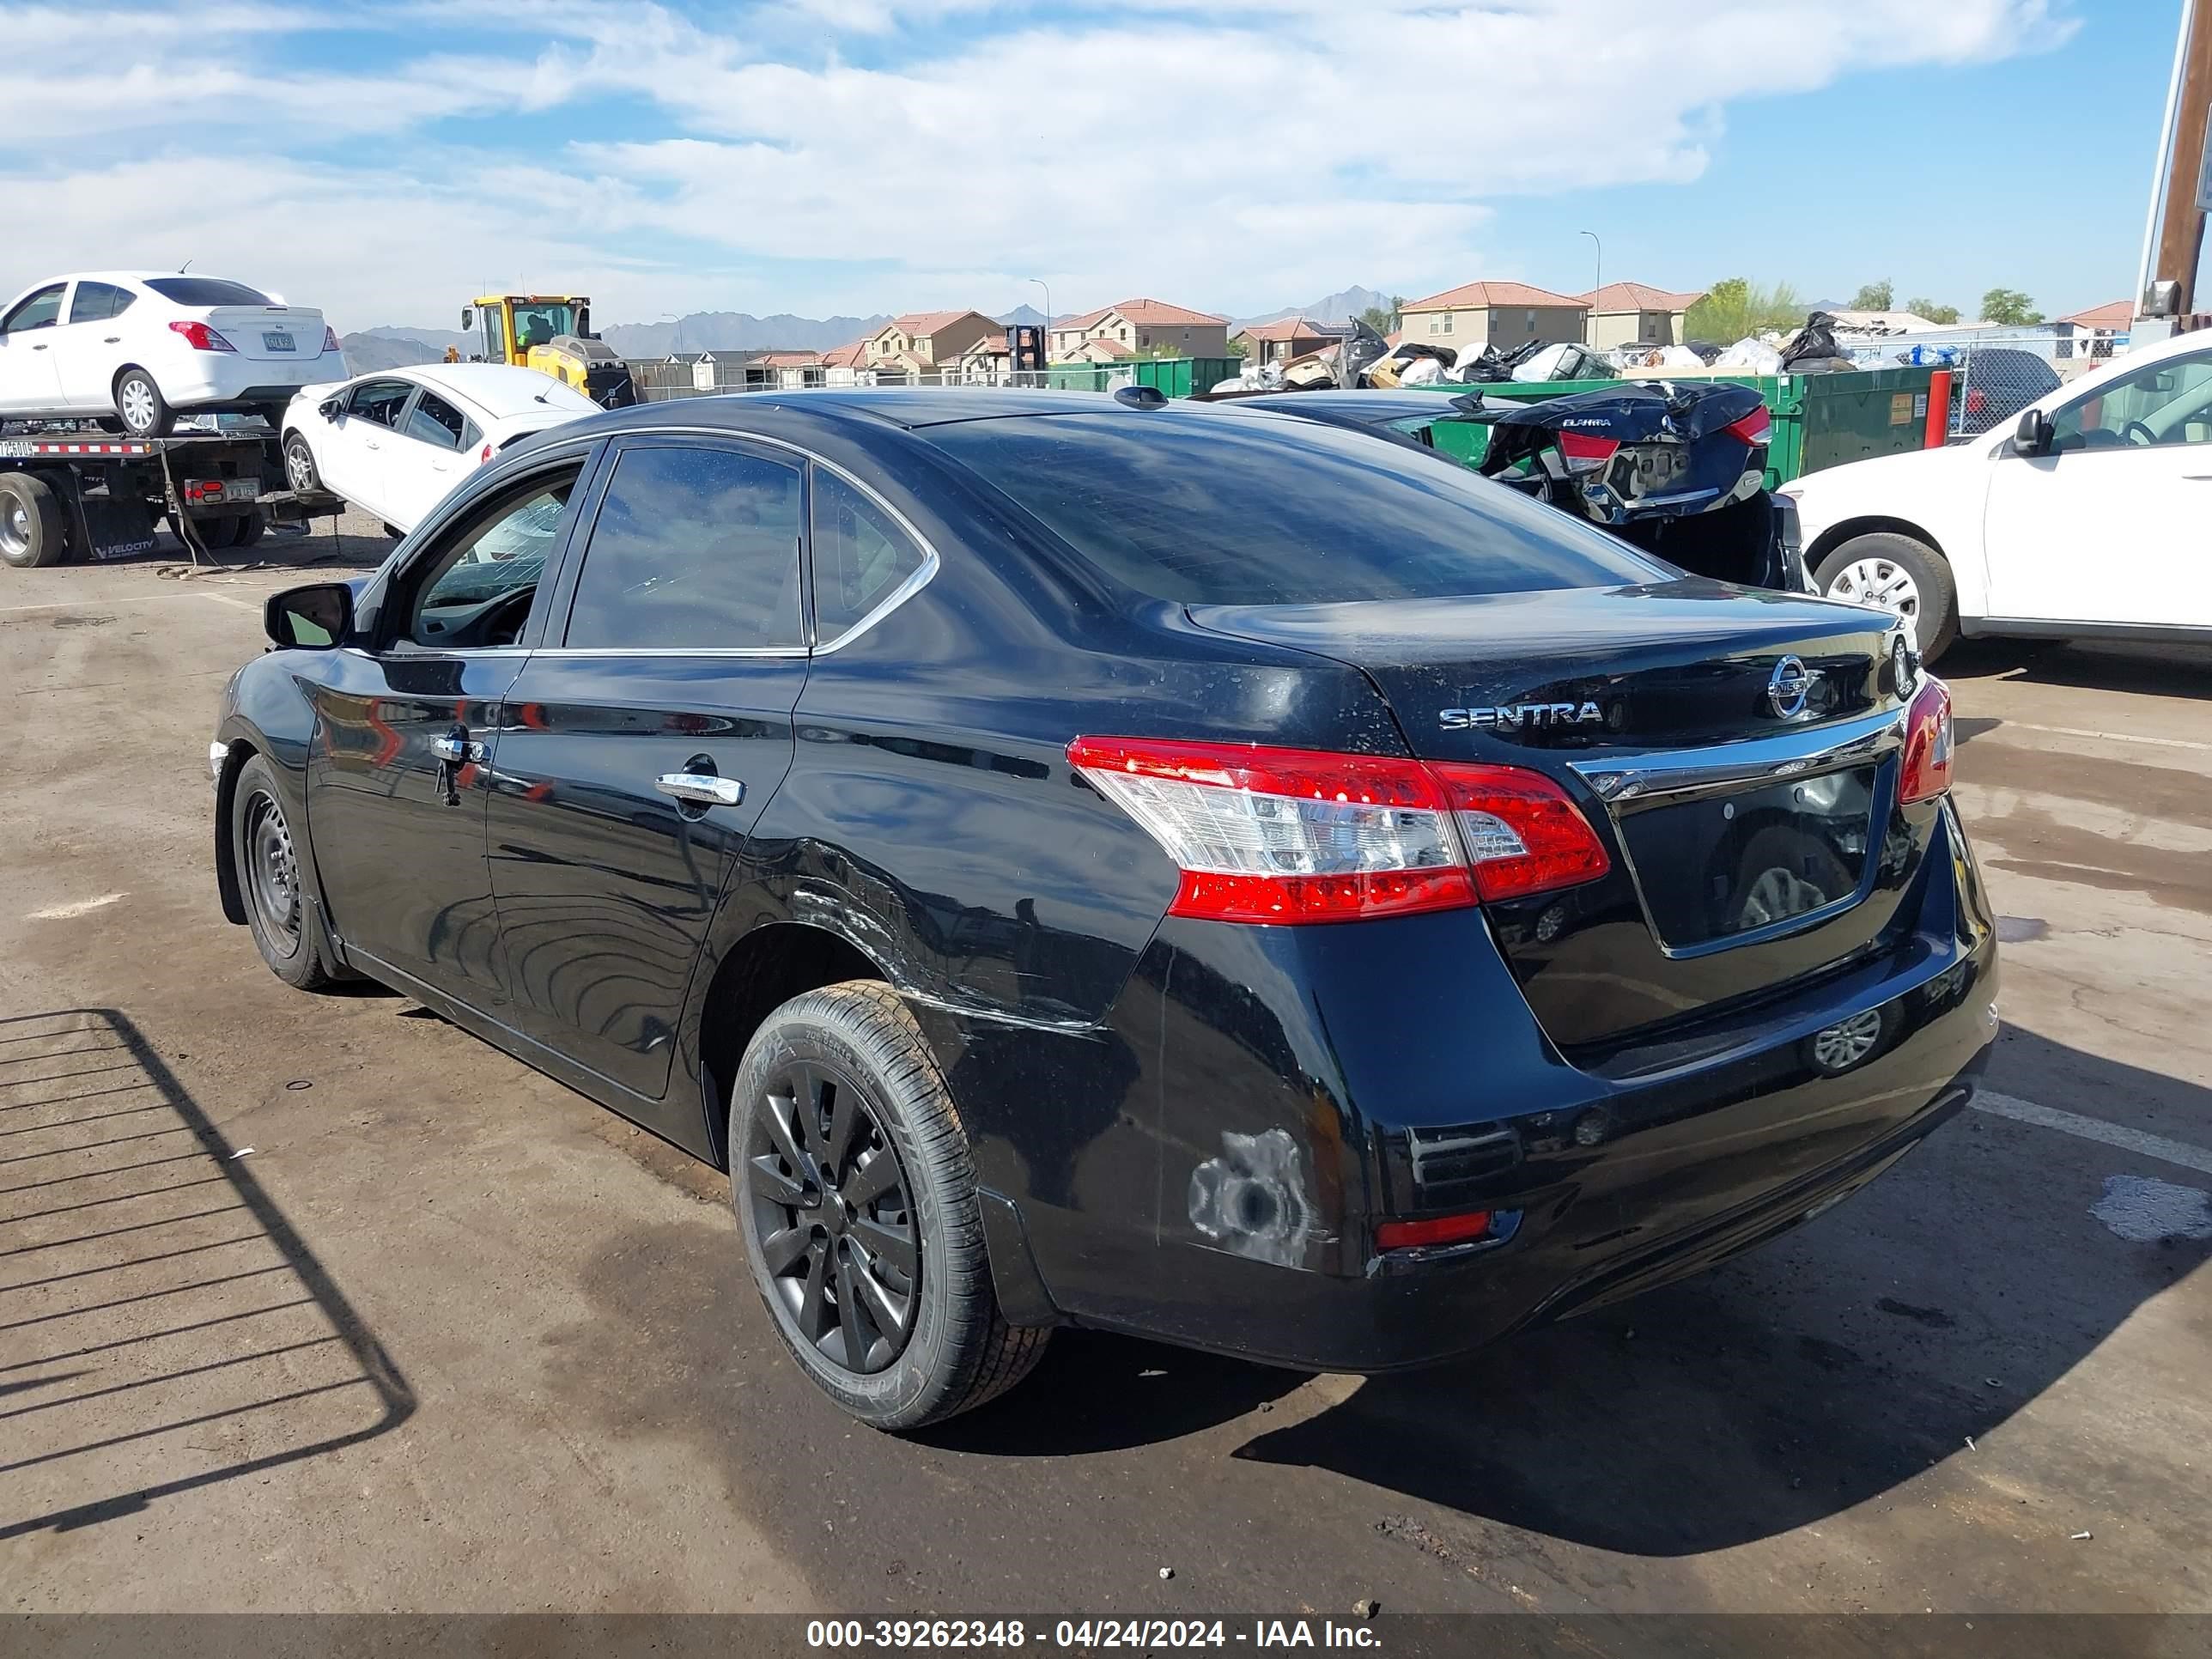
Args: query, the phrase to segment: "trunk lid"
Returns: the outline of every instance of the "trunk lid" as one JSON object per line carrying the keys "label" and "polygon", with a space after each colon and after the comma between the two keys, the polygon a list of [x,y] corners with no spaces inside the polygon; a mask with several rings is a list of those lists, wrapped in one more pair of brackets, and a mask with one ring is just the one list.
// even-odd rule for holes
{"label": "trunk lid", "polygon": [[1565,1048],[1615,1047],[1834,967],[1878,945],[1916,876],[1934,814],[1898,810],[1895,736],[1911,678],[1901,684],[1895,619],[1857,607],[1690,579],[1654,586],[1314,605],[1189,607],[1199,627],[1329,657],[1362,669],[1386,696],[1413,752],[1426,760],[1504,763],[1541,770],[1568,789],[1607,842],[1613,869],[1587,885],[1488,907],[1494,933],[1541,1024]]}
{"label": "trunk lid", "polygon": [[256,307],[230,306],[209,308],[204,314],[208,325],[227,338],[240,356],[253,360],[295,362],[312,360],[323,351],[326,322],[318,309],[283,306]]}

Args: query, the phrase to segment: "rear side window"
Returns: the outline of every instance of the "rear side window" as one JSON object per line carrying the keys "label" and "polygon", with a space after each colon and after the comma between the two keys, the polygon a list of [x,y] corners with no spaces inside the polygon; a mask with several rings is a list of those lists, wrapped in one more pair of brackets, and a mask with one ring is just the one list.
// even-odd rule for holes
{"label": "rear side window", "polygon": [[842,635],[884,601],[926,562],[922,550],[881,508],[839,476],[817,466],[811,476],[810,520],[817,643],[826,645]]}
{"label": "rear side window", "polygon": [[703,650],[798,648],[802,643],[799,596],[800,472],[793,466],[736,449],[655,445],[627,448],[621,453],[590,532],[568,625],[566,645],[576,648],[634,650]]}
{"label": "rear side window", "polygon": [[112,284],[79,281],[70,301],[69,319],[72,324],[106,319],[120,314],[134,302],[136,296],[128,290]]}
{"label": "rear side window", "polygon": [[233,306],[266,307],[276,303],[268,295],[240,283],[218,278],[188,276],[148,278],[143,284],[148,289],[176,304],[193,307]]}
{"label": "rear side window", "polygon": [[1130,589],[1180,604],[1301,604],[1448,596],[1644,583],[1674,574],[1620,543],[1462,468],[1446,466],[1389,441],[1304,421],[1190,410],[981,419],[929,428],[925,435],[1027,509],[1086,559]]}
{"label": "rear side window", "polygon": [[464,416],[442,399],[426,391],[406,416],[401,428],[404,434],[442,449],[457,449],[463,444],[468,423]]}

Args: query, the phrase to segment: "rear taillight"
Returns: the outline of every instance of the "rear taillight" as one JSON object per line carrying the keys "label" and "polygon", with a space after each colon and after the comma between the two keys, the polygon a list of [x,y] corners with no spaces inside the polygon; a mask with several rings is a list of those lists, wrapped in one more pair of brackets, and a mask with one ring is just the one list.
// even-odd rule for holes
{"label": "rear taillight", "polygon": [[1951,787],[1954,744],[1951,700],[1946,684],[1930,676],[1925,679],[1908,709],[1899,793],[1900,804],[1910,804],[1939,796]]}
{"label": "rear taillight", "polygon": [[1226,921],[1293,923],[1343,921],[1464,907],[1589,880],[1609,867],[1603,847],[1565,793],[1541,775],[1510,767],[1427,765],[1420,761],[1223,744],[1079,737],[1066,751],[1074,768],[1150,833],[1183,872],[1170,914]]}
{"label": "rear taillight", "polygon": [[1465,1243],[1488,1237],[1492,1231],[1492,1212],[1482,1211],[1421,1220],[1394,1220],[1377,1223],[1375,1239],[1378,1249],[1385,1250]]}
{"label": "rear taillight", "polygon": [[1619,441],[1571,430],[1562,430],[1556,434],[1557,447],[1570,473],[1587,473],[1601,470],[1611,460],[1620,447]]}
{"label": "rear taillight", "polygon": [[483,446],[478,459],[478,464],[482,465],[489,461],[493,456],[494,449],[492,444],[487,441]]}
{"label": "rear taillight", "polygon": [[339,353],[342,349],[341,343],[335,333],[334,327],[326,325],[322,350],[325,354]]}
{"label": "rear taillight", "polygon": [[1725,431],[1749,446],[1765,446],[1770,442],[1771,433],[1771,411],[1763,404],[1750,413],[1727,426]]}
{"label": "rear taillight", "polygon": [[197,350],[234,354],[236,349],[221,334],[202,321],[172,321],[167,325],[170,330],[184,337],[191,348]]}

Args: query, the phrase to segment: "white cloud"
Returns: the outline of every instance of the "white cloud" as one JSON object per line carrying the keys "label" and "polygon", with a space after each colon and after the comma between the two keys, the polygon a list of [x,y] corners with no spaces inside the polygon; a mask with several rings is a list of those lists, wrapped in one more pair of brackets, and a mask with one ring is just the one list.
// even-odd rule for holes
{"label": "white cloud", "polygon": [[[1340,0],[1124,0],[1110,21],[1062,20],[1045,5],[946,0],[782,0],[708,27],[660,7],[582,0],[421,0],[403,9],[293,13],[245,5],[132,13],[36,9],[10,14],[11,54],[0,69],[0,154],[44,163],[0,169],[0,213],[37,231],[0,252],[15,287],[71,266],[171,262],[217,242],[200,260],[324,305],[343,326],[442,318],[482,278],[591,285],[607,322],[700,307],[814,312],[1018,302],[1030,276],[1048,277],[1063,310],[1143,292],[1188,303],[1254,308],[1307,298],[1358,277],[1425,290],[1490,273],[1480,240],[1500,198],[1627,183],[1684,183],[1702,173],[1731,102],[1809,89],[1870,67],[1984,59],[2056,44],[2071,24],[2045,0],[1712,0],[1690,6],[1639,0],[1373,0],[1351,25]],[[574,110],[568,140],[496,147],[495,124],[473,123],[468,148],[435,142],[440,119]],[[370,26],[386,34],[360,73],[333,67],[315,31]],[[593,122],[617,94],[658,109],[657,126],[602,137]],[[507,32],[519,45],[502,55],[483,41]]]}

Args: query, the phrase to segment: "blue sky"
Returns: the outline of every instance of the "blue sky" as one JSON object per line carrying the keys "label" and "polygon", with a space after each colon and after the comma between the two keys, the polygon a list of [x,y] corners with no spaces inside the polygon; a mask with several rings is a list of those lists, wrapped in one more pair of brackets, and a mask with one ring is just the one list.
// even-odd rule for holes
{"label": "blue sky", "polygon": [[1802,298],[1841,297],[1872,276],[1967,309],[1994,283],[2026,288],[2053,314],[2121,296],[2131,286],[2179,0],[1139,0],[1077,6],[1026,0],[778,0],[716,6],[623,0],[400,0],[400,3],[5,4],[0,130],[0,290],[68,270],[195,263],[322,306],[343,331],[386,322],[445,327],[479,284],[588,289],[602,324],[708,309],[823,314],[1036,302],[1041,276],[1062,313],[1140,294],[1239,314],[1303,302],[1355,283],[1417,295],[1484,276],[1586,289],[1597,230],[1607,276],[1692,289],[1729,274],[1791,281]]}

